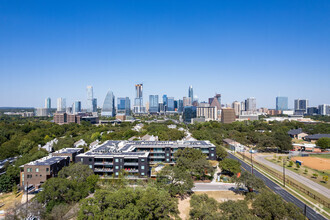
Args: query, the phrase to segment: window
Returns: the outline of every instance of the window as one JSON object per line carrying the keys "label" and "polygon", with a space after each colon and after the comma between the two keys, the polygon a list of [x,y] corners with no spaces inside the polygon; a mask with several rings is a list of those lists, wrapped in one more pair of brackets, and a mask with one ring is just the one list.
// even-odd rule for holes
{"label": "window", "polygon": [[145,167],[143,166],[141,166],[141,169],[145,169]]}
{"label": "window", "polygon": [[115,172],[115,175],[118,176],[118,172]]}
{"label": "window", "polygon": [[92,160],[92,158],[89,158],[89,162],[93,161]]}
{"label": "window", "polygon": [[115,162],[119,162],[119,160],[117,159],[115,159]]}
{"label": "window", "polygon": [[88,167],[92,169],[92,165],[88,165],[90,166]]}
{"label": "window", "polygon": [[211,156],[213,157],[214,155],[212,152]]}
{"label": "window", "polygon": [[39,168],[36,168],[35,171],[38,172],[39,172]]}
{"label": "window", "polygon": [[81,162],[83,162],[83,158],[81,158]]}
{"label": "window", "polygon": [[32,168],[27,168],[27,172],[32,172]]}
{"label": "window", "polygon": [[39,176],[42,177],[42,175]]}
{"label": "window", "polygon": [[50,171],[49,170],[49,168],[46,168],[46,172]]}
{"label": "window", "polygon": [[211,148],[212,152],[214,149],[215,148]]}
{"label": "window", "polygon": [[145,160],[146,159],[141,159],[141,162],[144,162]]}
{"label": "window", "polygon": [[143,172],[140,174],[143,176],[146,174]]}
{"label": "window", "polygon": [[169,162],[169,158],[167,158],[166,161]]}
{"label": "window", "polygon": [[119,166],[115,166],[115,169],[119,169]]}
{"label": "window", "polygon": [[22,175],[22,179],[24,179],[24,172]]}

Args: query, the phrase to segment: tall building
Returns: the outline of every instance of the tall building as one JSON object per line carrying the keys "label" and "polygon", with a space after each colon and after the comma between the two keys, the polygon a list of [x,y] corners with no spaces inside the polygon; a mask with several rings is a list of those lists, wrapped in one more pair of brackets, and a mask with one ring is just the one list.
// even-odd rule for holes
{"label": "tall building", "polygon": [[241,104],[241,111],[246,111],[245,102],[246,101],[242,101]]}
{"label": "tall building", "polygon": [[307,110],[307,115],[315,115],[319,114],[319,108],[315,107],[308,107]]}
{"label": "tall building", "polygon": [[134,113],[145,113],[145,108],[143,106],[143,84],[137,84],[135,85],[136,93],[136,97],[134,101],[134,105],[133,109]]}
{"label": "tall building", "polygon": [[57,111],[60,112],[65,112],[66,110],[66,99],[64,98],[58,98],[57,101]]}
{"label": "tall building", "polygon": [[168,97],[167,100],[167,111],[174,111],[175,110],[174,105],[174,97]]}
{"label": "tall building", "polygon": [[50,112],[48,111],[51,109],[45,108],[36,108],[35,111],[35,116],[40,117],[44,117],[48,116]]}
{"label": "tall building", "polygon": [[75,114],[81,112],[81,101],[75,101],[73,108],[73,113]]}
{"label": "tall building", "polygon": [[194,101],[193,90],[192,84],[191,86],[190,84],[188,91],[188,97],[190,97],[191,101],[191,103]]}
{"label": "tall building", "polygon": [[51,109],[51,98],[47,97],[49,98],[45,99],[45,108],[50,109]]}
{"label": "tall building", "polygon": [[112,91],[109,90],[105,98],[102,109],[101,114],[101,116],[112,117],[114,117],[116,112],[115,111],[115,97]]}
{"label": "tall building", "polygon": [[191,106],[192,104],[192,102],[191,97],[183,97],[183,107],[187,106]]}
{"label": "tall building", "polygon": [[276,97],[276,108],[277,112],[279,110],[288,110],[288,97]]}
{"label": "tall building", "polygon": [[93,98],[92,103],[92,112],[97,112],[97,99],[95,98]]}
{"label": "tall building", "polygon": [[184,112],[183,111],[183,106],[184,108],[183,102],[184,101],[179,99],[178,102],[178,110],[176,110],[180,113]]}
{"label": "tall building", "polygon": [[191,119],[195,118],[197,117],[197,113],[196,108],[195,106],[185,106],[183,110],[183,118],[184,122],[189,123],[191,123]]}
{"label": "tall building", "polygon": [[123,114],[128,116],[129,114],[130,116],[130,101],[129,97],[119,97],[117,100],[117,114]]}
{"label": "tall building", "polygon": [[236,117],[237,116],[239,116],[241,112],[241,103],[237,101],[236,101],[232,103],[232,108],[234,109]]}
{"label": "tall building", "polygon": [[232,108],[224,108],[222,109],[221,118],[221,122],[227,124],[227,123],[231,123],[235,121],[236,120],[235,113],[234,109]]}
{"label": "tall building", "polygon": [[205,121],[216,120],[218,119],[217,114],[217,108],[216,106],[212,107],[202,107],[200,106],[196,108],[197,119],[198,118],[205,118]]}
{"label": "tall building", "polygon": [[295,115],[303,115],[307,113],[308,104],[308,100],[306,99],[297,99],[295,100],[294,101],[294,107]]}
{"label": "tall building", "polygon": [[318,113],[321,115],[330,115],[330,105],[326,104],[321,104],[323,105],[319,105],[318,108]]}
{"label": "tall building", "polygon": [[93,98],[94,100],[93,93],[93,87],[91,86],[87,86],[87,112],[96,112],[93,110],[96,110],[92,107],[94,107]]}
{"label": "tall building", "polygon": [[165,112],[166,112],[168,108],[168,103],[167,96],[165,93],[163,96],[163,107]]}
{"label": "tall building", "polygon": [[247,99],[245,103],[245,107],[246,111],[256,112],[257,111],[256,104],[256,99],[253,97],[251,97]]}
{"label": "tall building", "polygon": [[158,113],[159,111],[159,101],[158,97],[159,99],[158,95],[149,95],[149,112],[152,113]]}

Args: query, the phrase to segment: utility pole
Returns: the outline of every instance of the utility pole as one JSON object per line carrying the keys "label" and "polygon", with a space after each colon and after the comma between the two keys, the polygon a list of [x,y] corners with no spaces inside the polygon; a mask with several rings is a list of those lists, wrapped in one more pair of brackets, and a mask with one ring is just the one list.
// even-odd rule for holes
{"label": "utility pole", "polygon": [[252,148],[250,148],[251,158],[251,172],[253,175],[253,165],[252,152]]}
{"label": "utility pole", "polygon": [[28,190],[29,184],[27,181],[26,195],[26,218],[28,214]]}
{"label": "utility pole", "polygon": [[285,159],[283,159],[283,184],[285,188]]}

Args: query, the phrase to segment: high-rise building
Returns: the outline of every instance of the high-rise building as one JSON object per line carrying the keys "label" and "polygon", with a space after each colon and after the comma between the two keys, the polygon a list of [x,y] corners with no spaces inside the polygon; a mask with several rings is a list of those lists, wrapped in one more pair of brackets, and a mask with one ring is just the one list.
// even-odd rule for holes
{"label": "high-rise building", "polygon": [[64,98],[58,98],[57,101],[57,111],[60,112],[65,112],[66,110],[66,99]]}
{"label": "high-rise building", "polygon": [[167,96],[165,93],[163,96],[163,107],[165,112],[166,112],[168,108],[168,103]]}
{"label": "high-rise building", "polygon": [[241,103],[237,101],[236,101],[232,103],[232,108],[234,109],[236,117],[237,116],[239,116],[241,112]]}
{"label": "high-rise building", "polygon": [[94,99],[93,94],[93,87],[91,86],[87,86],[87,112],[95,112],[94,105],[93,106],[94,102],[93,104]]}
{"label": "high-rise building", "polygon": [[321,115],[330,115],[330,105],[326,104],[321,104],[323,105],[319,105],[318,108],[318,113]]}
{"label": "high-rise building", "polygon": [[136,93],[136,97],[134,101],[134,105],[133,109],[134,113],[145,113],[145,108],[143,106],[143,84],[137,84],[135,85]]}
{"label": "high-rise building", "polygon": [[195,106],[185,106],[183,110],[183,118],[184,122],[191,123],[191,119],[195,118],[197,117],[197,113],[196,108]]}
{"label": "high-rise building", "polygon": [[130,101],[129,97],[120,97],[118,98],[117,99],[117,114],[123,114],[128,116],[129,114],[130,116]]}
{"label": "high-rise building", "polygon": [[246,111],[245,101],[242,101],[241,104],[241,111]]}
{"label": "high-rise building", "polygon": [[50,109],[51,109],[51,98],[47,97],[49,98],[45,99],[45,108]]}
{"label": "high-rise building", "polygon": [[158,95],[149,95],[149,112],[152,113],[158,113],[159,111],[159,101],[158,97],[159,99]]}
{"label": "high-rise building", "polygon": [[81,101],[75,101],[74,103],[73,110],[74,115],[75,114],[81,112]]}
{"label": "high-rise building", "polygon": [[174,111],[174,97],[168,97],[167,100],[167,111]]}
{"label": "high-rise building", "polygon": [[246,111],[255,112],[257,111],[256,104],[256,99],[253,97],[249,97],[251,98],[246,99],[245,106]]}
{"label": "high-rise building", "polygon": [[224,123],[231,123],[235,121],[236,119],[235,120],[236,116],[235,118],[235,112],[233,108],[224,108],[222,109],[221,118],[221,122]]}
{"label": "high-rise building", "polygon": [[95,98],[93,98],[92,103],[92,112],[97,112],[97,99]]}
{"label": "high-rise building", "polygon": [[45,117],[49,115],[49,110],[51,109],[45,108],[36,108],[35,111],[35,116],[40,117]]}
{"label": "high-rise building", "polygon": [[276,110],[288,110],[288,97],[276,97]]}
{"label": "high-rise building", "polygon": [[183,104],[183,100],[180,100],[179,98],[178,103],[178,111],[179,113],[183,112],[184,105]]}
{"label": "high-rise building", "polygon": [[315,115],[319,114],[319,108],[315,107],[308,107],[307,110],[307,115]]}
{"label": "high-rise building", "polygon": [[198,118],[205,118],[205,121],[216,120],[218,119],[217,114],[217,108],[216,106],[212,107],[200,107],[200,106],[196,108],[197,119]]}
{"label": "high-rise building", "polygon": [[112,117],[114,117],[116,113],[115,110],[115,97],[112,91],[109,90],[105,98],[102,109],[101,114],[101,116]]}
{"label": "high-rise building", "polygon": [[178,109],[178,100],[174,100],[174,108],[176,112]]}
{"label": "high-rise building", "polygon": [[190,85],[188,91],[188,97],[190,97],[191,101],[192,104],[194,100],[193,92],[193,88],[192,85]]}
{"label": "high-rise building", "polygon": [[192,104],[191,97],[183,97],[183,107],[187,106],[191,106]]}
{"label": "high-rise building", "polygon": [[308,100],[306,99],[297,99],[295,100],[294,101],[294,107],[295,115],[303,115],[307,113],[308,104]]}

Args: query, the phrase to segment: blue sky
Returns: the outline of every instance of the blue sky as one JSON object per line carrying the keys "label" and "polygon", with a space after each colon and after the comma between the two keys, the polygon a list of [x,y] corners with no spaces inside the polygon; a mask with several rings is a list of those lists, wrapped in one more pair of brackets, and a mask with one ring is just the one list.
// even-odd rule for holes
{"label": "blue sky", "polygon": [[298,0],[250,1],[226,0],[208,1],[180,0],[88,1],[52,0],[33,1],[0,0],[0,106],[26,106],[43,107],[45,97],[51,97],[54,108],[57,97],[66,97],[67,105],[76,100],[81,100],[84,108],[86,97],[86,85],[93,85],[96,98],[100,107],[108,90],[111,89],[117,97],[125,96],[134,97],[134,83],[144,83],[144,97],[146,102],[149,94],[153,94],[173,96],[178,99],[187,96],[189,84],[194,86],[194,92],[202,102],[217,92],[222,94],[223,103],[230,103],[236,100],[240,101],[249,97],[257,97],[257,107],[275,107],[275,96],[280,95],[289,96],[289,106],[292,107],[294,98],[308,98],[312,106],[324,103],[330,104],[330,0]]}

